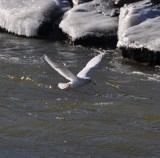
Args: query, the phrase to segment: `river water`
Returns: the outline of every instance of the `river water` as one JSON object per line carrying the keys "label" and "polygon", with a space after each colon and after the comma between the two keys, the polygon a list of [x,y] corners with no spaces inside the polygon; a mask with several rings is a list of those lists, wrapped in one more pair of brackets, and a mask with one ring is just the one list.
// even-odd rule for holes
{"label": "river water", "polygon": [[50,67],[43,59],[43,53],[56,61],[61,63],[65,63],[74,74],[78,73],[89,60],[98,53],[93,49],[89,49],[78,46],[72,46],[65,43],[39,39],[30,39],[12,36],[5,34],[0,34],[0,125],[0,158],[15,158],[19,157],[28,158],[120,158],[160,158],[160,67],[153,68],[123,59],[118,51],[108,49],[103,61],[99,68],[91,74],[97,85],[88,85],[77,90],[66,92],[57,88],[57,83],[67,81]]}

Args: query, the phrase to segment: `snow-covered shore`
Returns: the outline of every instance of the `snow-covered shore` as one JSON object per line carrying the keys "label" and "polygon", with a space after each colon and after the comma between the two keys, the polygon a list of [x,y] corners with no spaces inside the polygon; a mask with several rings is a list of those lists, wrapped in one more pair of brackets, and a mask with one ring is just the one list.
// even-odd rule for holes
{"label": "snow-covered shore", "polygon": [[144,62],[160,64],[160,31],[159,33],[160,25],[160,2],[157,0],[91,0],[25,0],[0,0],[0,28],[6,31],[17,35],[29,37],[33,37],[42,35],[59,36],[57,29],[66,36],[67,36],[71,43],[86,45],[88,44],[93,45],[102,45],[106,47],[112,45],[122,50],[123,56],[129,58]]}
{"label": "snow-covered shore", "polygon": [[40,0],[0,0],[0,27],[5,30],[14,34],[28,37],[37,36],[38,34],[39,28],[42,26],[49,26],[53,25],[55,20],[60,16],[67,10],[71,8],[71,4],[66,0],[44,0],[46,1]]}

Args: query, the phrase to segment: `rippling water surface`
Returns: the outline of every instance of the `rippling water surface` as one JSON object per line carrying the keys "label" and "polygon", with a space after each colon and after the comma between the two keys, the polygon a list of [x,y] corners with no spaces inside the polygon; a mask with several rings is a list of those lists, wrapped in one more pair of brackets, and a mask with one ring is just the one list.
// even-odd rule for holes
{"label": "rippling water surface", "polygon": [[37,39],[29,39],[0,34],[0,124],[0,158],[15,158],[19,157],[28,158],[104,158],[126,158],[132,157],[139,158],[156,158],[160,157],[160,75],[160,67],[153,68],[128,61],[121,58],[121,54],[114,50],[107,50],[107,54],[99,68],[91,74],[98,85],[89,85],[78,90],[66,92],[57,88],[57,83],[67,81],[51,68],[42,58],[44,53],[57,62],[65,63],[71,71],[75,73],[79,72],[82,68],[91,58],[97,54],[96,50],[88,49],[81,47],[76,47],[63,43]]}

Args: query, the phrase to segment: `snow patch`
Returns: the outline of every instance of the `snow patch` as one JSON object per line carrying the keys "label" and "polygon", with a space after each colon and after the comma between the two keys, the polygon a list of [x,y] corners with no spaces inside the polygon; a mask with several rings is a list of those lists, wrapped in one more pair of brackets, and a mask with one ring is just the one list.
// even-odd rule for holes
{"label": "snow patch", "polygon": [[41,25],[45,23],[50,23],[64,11],[68,9],[64,9],[68,6],[69,8],[69,2],[66,0],[22,0],[1,0],[0,3],[0,27],[8,31],[9,32],[19,35],[28,36],[26,37],[35,36],[38,34],[38,30]]}
{"label": "snow patch", "polygon": [[128,5],[125,5],[125,6],[121,8],[120,15],[119,23],[118,36],[119,40],[117,46],[120,47],[124,47],[129,48],[127,47],[134,48],[146,48],[153,51],[160,51],[160,31],[159,33],[160,27],[160,6],[154,6],[149,0],[145,0],[140,2]]}

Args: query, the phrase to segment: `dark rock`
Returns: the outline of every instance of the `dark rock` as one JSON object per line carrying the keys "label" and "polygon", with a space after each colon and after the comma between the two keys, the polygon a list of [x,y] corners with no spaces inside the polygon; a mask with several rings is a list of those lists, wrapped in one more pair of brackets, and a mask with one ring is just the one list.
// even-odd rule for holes
{"label": "dark rock", "polygon": [[126,58],[140,62],[148,63],[148,65],[152,66],[156,65],[160,65],[160,51],[154,51],[154,52],[145,48],[141,49],[137,48],[136,49],[128,48],[126,50],[126,47],[121,47],[122,52],[122,56],[125,58]]}
{"label": "dark rock", "polygon": [[85,3],[86,3],[94,0],[72,0],[73,5],[77,5]]}
{"label": "dark rock", "polygon": [[121,7],[125,5],[126,4],[132,3],[140,1],[143,1],[141,0],[113,0],[116,6]]}
{"label": "dark rock", "polygon": [[160,4],[160,0],[152,0],[150,1],[154,4]]}

